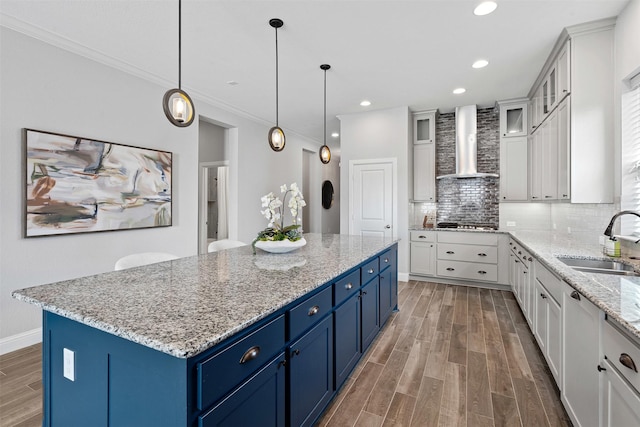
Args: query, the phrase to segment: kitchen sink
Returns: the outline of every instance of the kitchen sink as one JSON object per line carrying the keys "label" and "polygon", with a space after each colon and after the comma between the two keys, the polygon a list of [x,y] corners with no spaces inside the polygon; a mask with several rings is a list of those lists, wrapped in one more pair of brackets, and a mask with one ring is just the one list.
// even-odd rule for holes
{"label": "kitchen sink", "polygon": [[564,257],[555,257],[560,261],[569,266],[575,270],[588,273],[594,273],[620,275],[633,276],[640,276],[640,273],[636,272],[633,266],[621,262],[605,259],[579,259]]}

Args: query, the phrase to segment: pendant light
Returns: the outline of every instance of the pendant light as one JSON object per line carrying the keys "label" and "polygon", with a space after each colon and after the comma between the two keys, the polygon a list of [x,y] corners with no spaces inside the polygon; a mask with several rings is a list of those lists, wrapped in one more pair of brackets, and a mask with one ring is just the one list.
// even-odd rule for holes
{"label": "pendant light", "polygon": [[332,67],[328,64],[323,64],[319,67],[324,71],[324,131],[323,135],[324,139],[324,143],[321,147],[319,153],[320,160],[324,164],[328,164],[331,159],[331,153],[329,148],[326,144],[326,121],[327,123],[326,116],[326,72]]}
{"label": "pendant light", "polygon": [[179,9],[178,14],[178,88],[171,89],[166,92],[163,99],[163,106],[164,112],[169,121],[176,126],[181,127],[187,127],[193,122],[195,114],[195,110],[191,99],[188,94],[181,89],[181,0],[178,0]]}
{"label": "pendant light", "polygon": [[270,145],[273,150],[277,152],[281,151],[284,149],[286,141],[285,135],[283,131],[279,126],[278,121],[278,47],[277,30],[283,26],[283,20],[276,18],[274,18],[269,21],[270,26],[275,29],[276,64],[276,125],[269,130],[268,139]]}

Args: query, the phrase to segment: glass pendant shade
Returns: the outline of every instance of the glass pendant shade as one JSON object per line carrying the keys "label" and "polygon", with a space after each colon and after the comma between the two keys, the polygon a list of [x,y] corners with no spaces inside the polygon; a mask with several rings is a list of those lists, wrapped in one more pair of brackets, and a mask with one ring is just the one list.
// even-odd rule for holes
{"label": "glass pendant shade", "polygon": [[323,164],[327,164],[330,162],[331,158],[331,154],[330,149],[327,145],[323,145],[320,149],[319,154],[320,159]]}
{"label": "glass pendant shade", "polygon": [[268,137],[269,142],[270,146],[274,151],[278,152],[283,150],[285,146],[286,140],[285,135],[282,129],[277,126],[275,126],[270,129]]}
{"label": "glass pendant shade", "polygon": [[171,89],[165,93],[163,101],[163,107],[166,116],[173,125],[180,127],[188,127],[193,121],[195,117],[193,103],[189,95],[180,89]]}

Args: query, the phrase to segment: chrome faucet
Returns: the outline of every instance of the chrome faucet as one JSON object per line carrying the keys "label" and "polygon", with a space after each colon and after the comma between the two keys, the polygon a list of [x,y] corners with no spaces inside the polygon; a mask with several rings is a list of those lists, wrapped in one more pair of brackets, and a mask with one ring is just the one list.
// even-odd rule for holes
{"label": "chrome faucet", "polygon": [[619,217],[623,215],[630,214],[640,217],[640,213],[630,210],[624,210],[614,215],[610,221],[605,231],[604,230],[604,235],[609,237],[611,238],[613,237],[612,230],[615,220]]}

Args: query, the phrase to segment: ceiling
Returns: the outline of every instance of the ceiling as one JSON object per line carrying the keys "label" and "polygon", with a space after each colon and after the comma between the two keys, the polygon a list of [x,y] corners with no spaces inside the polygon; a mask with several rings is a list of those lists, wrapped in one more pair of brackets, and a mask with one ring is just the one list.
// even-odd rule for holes
{"label": "ceiling", "polygon": [[[182,0],[182,86],[194,99],[197,112],[200,99],[267,123],[275,122],[275,30],[268,25],[269,18],[282,18],[284,25],[278,32],[280,67],[279,122],[286,132],[293,132],[321,142],[323,138],[323,71],[318,67],[326,62],[332,67],[327,73],[327,133],[339,130],[338,115],[407,105],[413,111],[436,108],[445,113],[458,105],[493,106],[496,100],[525,96],[536,78],[562,29],[567,26],[618,15],[629,0],[496,0],[499,6],[493,14],[479,17],[471,13],[480,0],[294,0],[280,1],[258,0]],[[177,0],[0,0],[1,24],[22,31],[170,87],[177,87]],[[479,58],[488,59],[489,66],[474,70],[470,65]],[[455,87],[466,87],[466,92],[460,96],[451,94]],[[365,108],[358,104],[366,98],[373,104]],[[335,147],[338,141],[328,136],[329,145]]]}

